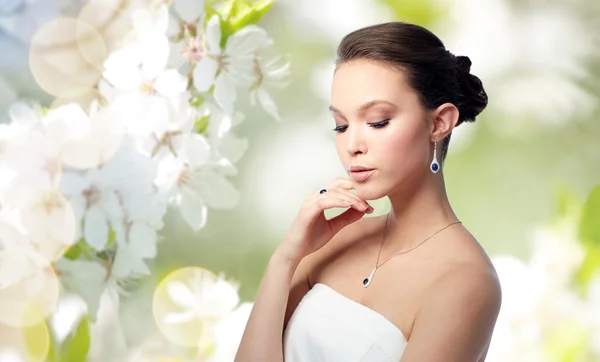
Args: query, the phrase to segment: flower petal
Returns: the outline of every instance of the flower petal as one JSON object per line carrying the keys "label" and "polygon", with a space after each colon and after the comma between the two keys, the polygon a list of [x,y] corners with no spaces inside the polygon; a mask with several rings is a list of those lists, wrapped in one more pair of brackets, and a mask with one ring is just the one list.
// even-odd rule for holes
{"label": "flower petal", "polygon": [[165,34],[168,28],[169,18],[169,12],[167,4],[161,4],[158,8],[153,15],[153,24],[152,31],[157,32],[155,33]]}
{"label": "flower petal", "polygon": [[131,89],[137,87],[141,82],[141,76],[137,67],[141,64],[142,59],[139,47],[130,46],[130,47],[125,48],[112,52],[104,64],[104,69],[103,76],[110,84],[117,88],[124,89]]}
{"label": "flower petal", "polygon": [[240,194],[231,182],[224,177],[214,172],[208,172],[201,177],[201,184],[200,195],[205,202],[211,207],[217,209],[230,209],[236,206],[240,199]]}
{"label": "flower petal", "polygon": [[259,87],[256,91],[258,96],[258,100],[267,113],[274,117],[278,121],[282,120],[279,115],[276,103],[273,100],[267,92],[263,87]]}
{"label": "flower petal", "polygon": [[257,26],[251,25],[245,27],[228,38],[225,51],[226,54],[236,56],[243,56],[251,54],[258,50],[267,40],[267,34],[265,30]]}
{"label": "flower petal", "polygon": [[214,96],[217,103],[228,115],[232,114],[234,110],[233,105],[237,97],[237,93],[234,80],[225,72],[222,72],[217,78],[215,82]]}
{"label": "flower petal", "polygon": [[197,23],[199,19],[204,13],[204,0],[176,0],[173,5],[174,9],[181,18],[184,21],[189,24]]}
{"label": "flower petal", "polygon": [[194,195],[185,192],[181,194],[181,201],[179,207],[179,211],[184,219],[192,229],[192,230],[197,231],[203,228],[206,224],[206,218],[207,210],[206,206],[203,201]]}
{"label": "flower petal", "polygon": [[88,312],[91,320],[95,320],[100,303],[100,296],[106,289],[105,279],[107,274],[107,270],[98,263],[93,261],[77,260],[71,260],[63,258],[54,263],[55,268],[59,271],[61,276],[60,280],[71,289],[78,293],[86,302]]}
{"label": "flower petal", "polygon": [[177,36],[180,32],[179,23],[178,19],[173,15],[169,14],[166,32],[165,33],[169,38],[173,38]]}
{"label": "flower petal", "polygon": [[129,243],[124,245],[119,245],[111,271],[111,276],[118,279],[122,279],[139,276],[140,275],[149,275],[150,271],[143,259]]}
{"label": "flower petal", "polygon": [[239,301],[238,289],[235,285],[223,279],[219,279],[209,288],[205,288],[205,292],[202,299],[206,302],[213,302],[216,306],[213,311],[202,311],[203,313],[212,314],[216,313],[221,314],[221,317],[231,312],[238,305]]}
{"label": "flower petal", "polygon": [[189,165],[194,166],[199,166],[204,165],[208,161],[210,157],[211,152],[210,146],[206,140],[205,137],[199,134],[191,134],[184,140],[183,150],[185,158]]}
{"label": "flower petal", "polygon": [[207,25],[206,33],[206,37],[209,51],[213,53],[220,53],[221,51],[220,43],[221,39],[221,34],[220,23],[218,15],[212,16]]}
{"label": "flower petal", "polygon": [[64,172],[61,176],[61,180],[59,188],[62,193],[68,196],[72,196],[79,195],[83,192],[83,190],[89,186],[89,181],[78,174],[71,172]]}
{"label": "flower petal", "polygon": [[228,361],[233,360],[239,347],[243,333],[253,307],[253,303],[249,302],[246,302],[241,304],[231,313],[226,316],[215,327],[214,331],[215,345],[214,351],[209,362]]}
{"label": "flower petal", "polygon": [[157,250],[156,247],[157,239],[157,235],[156,230],[145,224],[140,222],[134,222],[129,231],[129,242],[135,252],[143,258],[155,258]]}
{"label": "flower petal", "polygon": [[182,313],[168,313],[164,318],[164,322],[167,324],[181,324],[189,322],[195,319],[196,318],[196,314],[194,310],[189,310]]}
{"label": "flower petal", "polygon": [[102,192],[102,201],[101,206],[103,210],[109,216],[113,218],[121,218],[123,215],[123,211],[118,198],[115,192],[108,190],[104,191],[106,192]]}
{"label": "flower petal", "polygon": [[86,207],[87,202],[83,196],[78,196],[80,195],[69,198],[69,202],[74,213],[76,221],[75,226],[75,230],[74,239],[79,240],[82,236],[82,232],[81,228],[82,224],[81,221],[85,215]]}
{"label": "flower petal", "polygon": [[[269,80],[277,80],[281,81],[286,79],[290,74],[291,62],[285,57],[278,57],[273,59],[262,67],[266,73]],[[276,64],[283,61],[283,64]]]}
{"label": "flower petal", "polygon": [[155,180],[156,184],[162,192],[166,192],[175,186],[177,182],[178,178],[185,169],[186,168],[183,161],[179,158],[177,158],[171,154],[169,154],[162,159],[158,164],[157,176]]}
{"label": "flower petal", "polygon": [[109,233],[108,224],[103,211],[99,207],[95,206],[87,210],[84,223],[84,236],[87,244],[99,251],[104,250],[107,242]]}
{"label": "flower petal", "polygon": [[169,281],[166,286],[166,290],[171,301],[178,305],[182,307],[189,308],[193,308],[196,304],[196,300],[194,295],[188,286],[184,283],[180,281],[175,280],[173,281]]}
{"label": "flower petal", "polygon": [[51,110],[49,111],[47,115],[42,121],[46,129],[45,130],[49,138],[57,145],[61,145],[68,140],[78,139],[82,139],[89,131],[91,123],[90,119],[81,106],[75,103],[71,103]]}
{"label": "flower petal", "polygon": [[142,66],[142,73],[145,80],[154,79],[160,75],[164,70],[169,59],[170,47],[168,39],[165,35],[159,34],[155,36],[150,36],[145,39],[142,48],[143,55],[142,56],[143,61]]}
{"label": "flower petal", "polygon": [[25,126],[26,127],[31,127],[37,125],[40,121],[35,109],[26,103],[22,102],[18,102],[11,105],[8,112],[11,119],[13,123]]}
{"label": "flower petal", "polygon": [[169,57],[167,63],[168,67],[178,69],[184,65],[185,59],[182,54],[185,49],[185,45],[183,41],[175,43],[170,43],[170,48]]}
{"label": "flower petal", "polygon": [[206,225],[207,215],[207,208],[203,201],[186,192],[181,194],[180,211],[181,214],[184,219],[193,230],[197,231],[202,228]]}
{"label": "flower petal", "polygon": [[194,83],[194,87],[200,92],[207,92],[211,87],[215,80],[215,78],[218,68],[218,64],[215,60],[208,58],[204,58],[198,62],[195,68],[193,73]]}
{"label": "flower petal", "polygon": [[154,88],[156,91],[164,96],[173,98],[178,96],[186,90],[188,81],[186,77],[181,74],[175,69],[169,69],[162,73],[157,79],[154,85]]}

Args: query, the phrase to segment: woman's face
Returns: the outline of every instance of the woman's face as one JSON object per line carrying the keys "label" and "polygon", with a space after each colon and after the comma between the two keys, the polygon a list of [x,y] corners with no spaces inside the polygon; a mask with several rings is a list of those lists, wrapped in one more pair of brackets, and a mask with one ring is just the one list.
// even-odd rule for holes
{"label": "woman's face", "polygon": [[349,176],[353,179],[358,196],[366,200],[378,199],[404,189],[413,189],[426,175],[431,162],[430,145],[430,136],[431,126],[427,119],[428,114],[419,102],[418,95],[407,83],[401,71],[371,60],[354,60],[340,65],[334,74],[331,93],[331,109],[336,128],[336,148],[341,161],[346,170],[352,166],[360,166],[373,171],[348,172]]}

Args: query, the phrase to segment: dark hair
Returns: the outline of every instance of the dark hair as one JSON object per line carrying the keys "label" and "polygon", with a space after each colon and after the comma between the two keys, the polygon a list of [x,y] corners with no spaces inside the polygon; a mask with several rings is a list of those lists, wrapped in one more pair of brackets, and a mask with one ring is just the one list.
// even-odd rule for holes
{"label": "dark hair", "polygon": [[[428,109],[434,109],[444,103],[448,102],[454,104],[459,111],[458,125],[464,122],[473,122],[478,114],[487,106],[488,98],[480,79],[470,73],[471,61],[467,56],[455,56],[447,50],[441,40],[429,30],[417,25],[400,22],[390,22],[362,28],[345,36],[338,47],[336,65],[358,59],[368,59],[378,61],[399,68],[405,72],[409,85],[415,89],[419,95],[422,105]],[[451,133],[443,140],[442,151],[442,161],[446,158]]]}

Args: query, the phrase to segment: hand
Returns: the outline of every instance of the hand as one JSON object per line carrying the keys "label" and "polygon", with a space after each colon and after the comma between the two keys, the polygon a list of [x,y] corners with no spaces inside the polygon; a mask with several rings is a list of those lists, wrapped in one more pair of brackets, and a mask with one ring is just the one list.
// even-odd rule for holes
{"label": "hand", "polygon": [[[306,256],[320,249],[336,234],[346,226],[362,218],[365,213],[372,213],[373,209],[367,202],[350,192],[354,187],[350,179],[338,178],[326,187],[327,192],[321,194],[317,191],[307,197],[302,205],[296,218],[293,222],[284,241],[280,246],[289,260],[298,262]],[[331,219],[325,219],[324,210],[336,207],[343,208],[350,207],[345,212]]]}

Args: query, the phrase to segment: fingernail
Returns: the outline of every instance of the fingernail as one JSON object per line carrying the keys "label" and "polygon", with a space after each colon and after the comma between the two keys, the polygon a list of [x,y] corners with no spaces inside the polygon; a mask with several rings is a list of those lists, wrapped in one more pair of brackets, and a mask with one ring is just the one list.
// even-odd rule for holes
{"label": "fingernail", "polygon": [[369,214],[373,212],[375,210],[373,208],[369,206],[368,210],[367,208],[367,213],[369,213]]}

